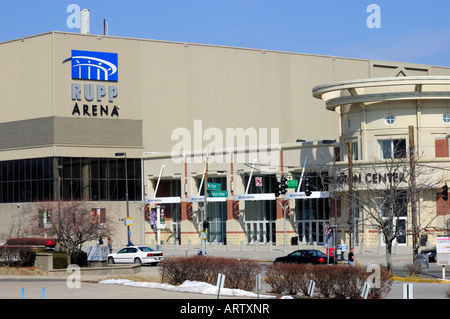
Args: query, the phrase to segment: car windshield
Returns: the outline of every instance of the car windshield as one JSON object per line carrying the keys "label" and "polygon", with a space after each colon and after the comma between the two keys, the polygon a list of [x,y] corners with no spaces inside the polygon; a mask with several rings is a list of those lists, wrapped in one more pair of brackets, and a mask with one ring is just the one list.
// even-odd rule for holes
{"label": "car windshield", "polygon": [[155,251],[149,247],[138,247],[139,249],[140,250],[144,252],[146,252]]}

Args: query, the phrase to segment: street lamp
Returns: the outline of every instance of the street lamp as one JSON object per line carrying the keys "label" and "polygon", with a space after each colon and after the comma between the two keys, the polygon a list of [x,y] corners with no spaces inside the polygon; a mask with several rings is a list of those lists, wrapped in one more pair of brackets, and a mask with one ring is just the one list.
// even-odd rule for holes
{"label": "street lamp", "polygon": [[[128,189],[128,182],[127,163],[127,157],[126,152],[121,152],[123,153],[115,153],[115,156],[120,156],[120,157],[124,156],[125,160],[125,174],[126,186],[125,190],[126,194],[126,204],[127,214],[127,218],[129,218],[129,208]],[[127,232],[128,244],[129,246],[131,242],[130,237],[131,237],[130,228],[128,224],[127,225]]]}

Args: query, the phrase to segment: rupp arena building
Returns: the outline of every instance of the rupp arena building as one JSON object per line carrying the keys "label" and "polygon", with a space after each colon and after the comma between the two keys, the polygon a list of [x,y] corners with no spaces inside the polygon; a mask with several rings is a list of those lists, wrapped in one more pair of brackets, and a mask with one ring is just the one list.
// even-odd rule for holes
{"label": "rupp arena building", "polygon": [[[347,165],[347,142],[355,143],[354,163],[367,161],[390,143],[405,139],[407,127],[414,124],[421,149],[426,149],[429,161],[439,167],[448,162],[448,78],[433,83],[433,77],[450,76],[450,68],[434,66],[208,45],[59,32],[51,32],[0,43],[0,111],[0,233],[7,237],[15,217],[36,201],[87,200],[94,210],[113,217],[119,233],[113,235],[116,245],[127,244],[127,229],[123,223],[128,211],[132,242],[139,243],[197,244],[202,236],[209,242],[231,245],[262,243],[282,245],[296,242],[323,245],[326,241],[330,219],[339,224],[338,242],[347,242],[348,209],[327,184],[330,167]],[[275,198],[273,186],[283,175],[293,181],[306,176],[313,195],[304,197],[305,178],[300,185],[290,182],[285,201]],[[376,246],[383,241],[378,233],[364,226],[356,215],[357,241]],[[439,214],[429,229],[442,231],[448,218],[448,210],[426,211],[429,216]],[[154,212],[158,205],[165,207],[163,223],[157,228]],[[391,93],[398,84],[404,84],[405,91],[398,95]],[[408,210],[404,217],[404,228],[411,228]],[[437,202],[439,198],[428,196],[426,201]],[[209,222],[206,232],[201,233],[205,221]],[[409,245],[407,237],[401,244]],[[209,189],[204,197],[204,185]]]}

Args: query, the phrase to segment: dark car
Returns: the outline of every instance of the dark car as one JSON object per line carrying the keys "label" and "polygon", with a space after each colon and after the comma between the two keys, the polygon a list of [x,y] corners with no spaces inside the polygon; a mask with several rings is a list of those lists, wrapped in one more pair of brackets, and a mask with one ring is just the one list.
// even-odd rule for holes
{"label": "dark car", "polygon": [[[336,262],[333,257],[329,257],[324,253],[318,250],[310,249],[306,249],[304,250],[297,250],[291,253],[286,256],[276,258],[274,263],[289,263],[310,264],[335,264]],[[329,260],[327,263],[327,258]]]}
{"label": "dark car", "polygon": [[434,248],[425,249],[421,251],[421,254],[424,254],[428,256],[428,261],[431,262],[436,262],[437,260],[436,247],[432,247]]}

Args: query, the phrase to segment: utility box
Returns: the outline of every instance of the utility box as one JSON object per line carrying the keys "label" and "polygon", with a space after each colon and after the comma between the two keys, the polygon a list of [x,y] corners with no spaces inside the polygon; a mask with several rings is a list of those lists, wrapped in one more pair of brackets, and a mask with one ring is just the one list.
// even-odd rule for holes
{"label": "utility box", "polygon": [[106,264],[109,252],[109,250],[107,246],[96,246],[92,247],[88,247],[87,250],[87,259],[89,266],[96,266]]}
{"label": "utility box", "polygon": [[296,237],[291,237],[291,245],[298,245],[298,236],[294,236]]}

